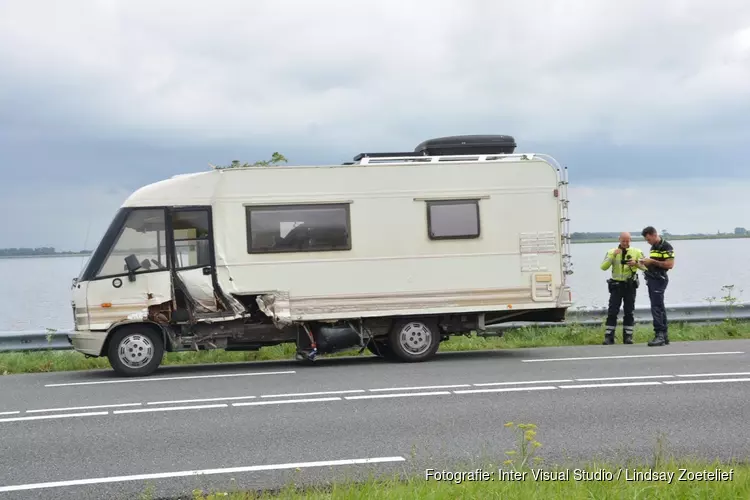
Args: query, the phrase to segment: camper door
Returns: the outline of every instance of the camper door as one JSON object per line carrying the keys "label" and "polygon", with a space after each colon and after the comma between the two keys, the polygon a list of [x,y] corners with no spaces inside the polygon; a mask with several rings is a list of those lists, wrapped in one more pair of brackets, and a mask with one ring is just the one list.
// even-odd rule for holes
{"label": "camper door", "polygon": [[90,325],[90,330],[105,330],[115,323],[129,319],[141,319],[146,317],[148,307],[171,301],[171,280],[167,257],[167,235],[164,208],[135,208],[128,210],[115,237],[110,240],[105,239],[102,243],[106,248],[106,256],[88,284],[86,291]]}
{"label": "camper door", "polygon": [[211,217],[211,207],[187,207],[170,209],[171,244],[175,273],[175,288],[180,288],[188,296],[187,301],[194,314],[210,313],[218,311],[214,285],[214,264]]}

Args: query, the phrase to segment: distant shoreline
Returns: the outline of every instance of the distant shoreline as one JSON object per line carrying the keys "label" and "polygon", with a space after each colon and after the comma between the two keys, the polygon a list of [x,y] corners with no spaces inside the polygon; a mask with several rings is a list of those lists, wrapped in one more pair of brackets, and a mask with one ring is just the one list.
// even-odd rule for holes
{"label": "distant shoreline", "polygon": [[[669,241],[686,240],[718,240],[741,239],[746,239],[750,238],[750,235],[708,235],[704,236],[674,235],[669,235],[664,238]],[[618,238],[607,239],[602,238],[598,239],[585,239],[571,240],[571,244],[582,244],[616,242]]]}
{"label": "distant shoreline", "polygon": [[[666,240],[718,240],[741,239],[750,239],[750,234],[745,235],[713,235],[697,236],[681,235],[667,236]],[[44,258],[67,257],[89,257],[92,252],[84,253],[67,253],[16,255],[0,255],[0,259]],[[616,242],[618,238],[601,238],[597,239],[585,239],[571,240],[571,244],[583,244],[606,243]]]}
{"label": "distant shoreline", "polygon": [[89,257],[91,254],[91,252],[87,253],[67,253],[45,254],[41,254],[33,255],[35,254],[21,255],[0,255],[0,259],[12,259],[35,258],[44,258],[67,257]]}

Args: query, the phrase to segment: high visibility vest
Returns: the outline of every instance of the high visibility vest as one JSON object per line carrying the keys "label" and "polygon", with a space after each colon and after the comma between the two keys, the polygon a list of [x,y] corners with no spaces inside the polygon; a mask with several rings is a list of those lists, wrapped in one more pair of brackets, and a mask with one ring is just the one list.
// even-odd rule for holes
{"label": "high visibility vest", "polygon": [[624,281],[635,278],[638,270],[645,270],[645,266],[637,265],[631,266],[627,265],[627,261],[632,260],[637,261],[645,256],[643,252],[637,248],[631,247],[625,250],[621,249],[621,253],[617,255],[613,254],[617,248],[609,250],[601,264],[601,269],[607,271],[611,266],[612,270],[612,279],[616,281]]}

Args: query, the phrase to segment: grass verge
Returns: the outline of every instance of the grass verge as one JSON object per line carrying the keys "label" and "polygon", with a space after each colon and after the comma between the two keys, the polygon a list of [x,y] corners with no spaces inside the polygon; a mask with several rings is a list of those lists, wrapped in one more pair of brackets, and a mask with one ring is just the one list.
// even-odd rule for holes
{"label": "grass verge", "polygon": [[[531,471],[527,472],[525,479],[517,481],[498,480],[498,469],[483,469],[488,472],[494,472],[492,480],[466,481],[459,484],[449,481],[427,480],[423,477],[400,480],[396,478],[384,480],[373,479],[360,483],[341,483],[322,488],[298,489],[291,485],[277,492],[252,492],[230,491],[207,493],[193,492],[193,500],[212,500],[299,499],[318,500],[327,499],[342,500],[367,499],[409,499],[422,498],[434,500],[474,499],[481,500],[492,498],[505,499],[527,499],[542,498],[546,500],[569,499],[573,500],[610,499],[626,498],[633,500],[733,499],[750,498],[750,466],[715,463],[684,463],[672,462],[656,470],[649,467],[635,467],[624,470],[606,465],[592,464],[576,469],[544,470],[548,474],[554,472],[570,475],[568,480],[552,480],[536,479]],[[713,472],[718,469],[731,477],[720,480],[687,480],[685,476],[678,481],[683,470],[694,473]],[[576,470],[585,471],[593,475],[599,470],[612,474],[612,479],[576,479]],[[671,482],[666,479],[657,481],[644,479],[632,480],[637,470],[641,473],[658,473],[661,477],[673,474]],[[616,479],[619,470],[620,478]]]}
{"label": "grass verge", "polygon": [[[460,337],[453,337],[440,345],[440,352],[542,347],[597,345],[603,341],[603,327],[570,325],[565,327],[541,328],[531,326],[507,331],[502,338]],[[106,358],[86,358],[80,353],[69,351],[38,351],[0,354],[0,375],[35,373],[111,368]],[[197,352],[167,353],[163,361],[163,365],[184,365],[294,359],[295,348],[291,343],[248,352],[228,352],[221,350]],[[670,341],[683,341],[743,339],[750,339],[750,323],[727,320],[714,325],[690,324],[670,324]],[[645,343],[653,336],[649,326],[640,326],[635,329],[634,342]],[[328,356],[349,356],[357,354],[357,349],[334,354]],[[621,326],[616,338],[618,344],[621,340]],[[370,356],[369,351],[365,350],[361,355]]]}
{"label": "grass verge", "polygon": [[665,452],[665,440],[659,436],[651,464],[631,461],[620,465],[601,463],[589,463],[573,467],[543,466],[544,458],[537,455],[542,446],[537,440],[537,426],[533,424],[516,424],[509,422],[504,425],[513,435],[514,448],[505,452],[505,459],[499,467],[490,463],[481,467],[464,466],[445,470],[441,468],[426,470],[419,476],[376,478],[371,474],[369,480],[357,482],[338,482],[325,486],[301,488],[290,482],[284,489],[273,491],[243,491],[237,487],[230,491],[193,491],[193,500],[310,499],[411,499],[415,498],[444,499],[474,499],[481,500],[491,498],[514,499],[578,499],[582,500],[618,498],[639,499],[701,499],[750,498],[750,464],[737,462],[712,462],[696,460],[676,460]]}

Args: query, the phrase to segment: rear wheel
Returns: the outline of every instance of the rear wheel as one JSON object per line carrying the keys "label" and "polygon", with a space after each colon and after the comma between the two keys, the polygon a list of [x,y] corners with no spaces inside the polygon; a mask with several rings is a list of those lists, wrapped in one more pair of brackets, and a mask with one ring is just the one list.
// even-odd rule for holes
{"label": "rear wheel", "polygon": [[417,362],[426,360],[434,356],[438,349],[441,339],[437,323],[433,320],[416,318],[418,319],[402,320],[398,321],[394,324],[389,336],[389,344],[394,356],[402,361],[413,362]]}
{"label": "rear wheel", "polygon": [[115,372],[124,376],[144,376],[149,375],[157,369],[163,357],[164,349],[162,338],[154,329],[146,325],[127,325],[114,332],[109,343],[108,358]]}

